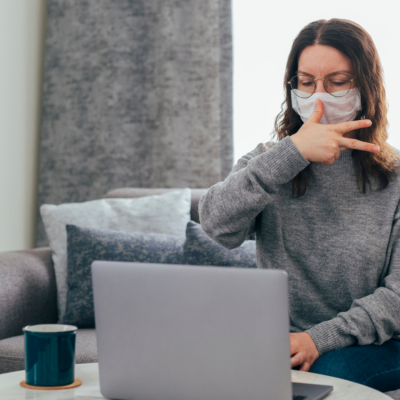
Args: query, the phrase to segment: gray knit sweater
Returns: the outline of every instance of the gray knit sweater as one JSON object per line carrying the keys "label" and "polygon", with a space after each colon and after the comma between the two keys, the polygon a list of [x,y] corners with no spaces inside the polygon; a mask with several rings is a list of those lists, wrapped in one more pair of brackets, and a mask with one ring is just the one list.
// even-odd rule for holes
{"label": "gray knit sweater", "polygon": [[[352,345],[381,344],[392,338],[400,338],[400,177],[396,176],[386,189],[377,193],[378,182],[370,178],[373,190],[363,194],[358,189],[350,150],[341,152],[340,157],[331,166],[307,161],[288,136],[265,151],[262,143],[249,153],[240,158],[230,174],[225,180],[214,185],[201,198],[199,204],[200,223],[205,232],[219,244],[229,249],[238,248],[251,233],[256,232],[257,267],[262,268],[286,269],[289,277],[290,332],[308,332],[313,339],[320,354]],[[291,179],[306,167],[307,189],[305,194],[295,200],[292,196]]]}

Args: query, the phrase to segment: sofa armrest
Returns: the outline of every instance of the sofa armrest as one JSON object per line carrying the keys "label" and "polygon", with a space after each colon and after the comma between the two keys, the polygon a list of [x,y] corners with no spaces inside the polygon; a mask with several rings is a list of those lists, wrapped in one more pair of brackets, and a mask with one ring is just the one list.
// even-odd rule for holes
{"label": "sofa armrest", "polygon": [[57,323],[57,310],[56,287],[54,271],[50,248],[45,247],[29,250],[0,253],[0,340],[6,338],[22,334],[22,328],[27,325],[46,323]]}

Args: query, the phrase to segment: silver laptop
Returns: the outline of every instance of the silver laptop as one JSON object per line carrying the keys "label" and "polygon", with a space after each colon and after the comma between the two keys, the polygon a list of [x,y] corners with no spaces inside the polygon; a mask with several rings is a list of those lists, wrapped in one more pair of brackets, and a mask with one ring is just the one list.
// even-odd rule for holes
{"label": "silver laptop", "polygon": [[291,383],[288,292],[288,281],[286,272],[279,270],[252,269],[182,265],[96,261],[92,265],[93,287],[101,392],[104,397],[113,399],[134,400],[319,400],[328,395],[334,387],[320,385]]}

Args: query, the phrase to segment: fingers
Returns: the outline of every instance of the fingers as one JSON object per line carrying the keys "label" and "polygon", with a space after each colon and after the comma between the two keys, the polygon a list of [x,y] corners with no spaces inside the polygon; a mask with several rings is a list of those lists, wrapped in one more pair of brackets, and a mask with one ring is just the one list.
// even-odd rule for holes
{"label": "fingers", "polygon": [[303,364],[304,360],[304,356],[303,358],[302,353],[297,353],[296,355],[291,358],[291,368],[295,367],[299,365]]}
{"label": "fingers", "polygon": [[298,370],[308,372],[310,369],[313,362],[311,362],[305,358],[302,354],[303,353],[297,353],[296,355],[291,358],[291,368],[299,366],[301,366],[302,367]]}
{"label": "fingers", "polygon": [[350,121],[333,125],[332,126],[333,128],[337,133],[344,134],[351,131],[359,129],[366,128],[372,125],[372,122],[369,120],[358,120],[356,121]]}
{"label": "fingers", "polygon": [[319,99],[317,99],[314,111],[311,116],[308,120],[309,121],[317,123],[319,123],[321,118],[322,117],[324,108],[323,105],[322,101]]}
{"label": "fingers", "polygon": [[340,146],[344,146],[349,149],[353,149],[372,152],[376,153],[376,152],[380,150],[381,149],[377,146],[373,144],[357,140],[358,139],[348,138],[339,138],[338,142]]}
{"label": "fingers", "polygon": [[304,362],[299,370],[299,371],[303,371],[307,372],[309,371],[311,366],[308,362]]}

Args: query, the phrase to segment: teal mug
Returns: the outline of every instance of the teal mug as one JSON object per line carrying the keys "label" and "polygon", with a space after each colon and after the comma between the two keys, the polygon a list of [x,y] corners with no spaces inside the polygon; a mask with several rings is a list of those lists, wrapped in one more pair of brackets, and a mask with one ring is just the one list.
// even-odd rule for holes
{"label": "teal mug", "polygon": [[75,355],[75,347],[77,327],[75,326],[58,324],[42,324],[40,325],[31,325],[23,328],[25,339],[25,361],[26,383],[32,386],[64,386],[74,383]]}

